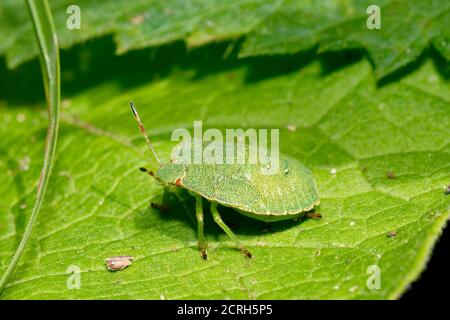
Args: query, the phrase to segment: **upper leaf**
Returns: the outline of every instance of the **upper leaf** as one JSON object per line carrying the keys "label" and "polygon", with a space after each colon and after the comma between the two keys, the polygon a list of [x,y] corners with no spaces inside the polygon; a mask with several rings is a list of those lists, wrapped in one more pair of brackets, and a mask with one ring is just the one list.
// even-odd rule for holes
{"label": "upper leaf", "polygon": [[[450,3],[437,0],[433,1],[422,1],[418,0],[404,1],[318,1],[308,2],[288,0],[278,11],[247,35],[240,56],[248,56],[260,54],[270,54],[291,53],[308,49],[320,43],[319,51],[331,51],[360,48],[366,49],[374,63],[377,77],[381,78],[415,60],[432,41],[437,50],[449,61],[450,35],[446,24],[450,19]],[[374,4],[380,7],[380,29],[368,29],[367,24],[368,16],[367,7]]]}
{"label": "upper leaf", "polygon": [[[65,11],[72,2],[68,0],[51,1],[61,46],[65,48],[103,34],[114,34],[117,44],[117,52],[122,53],[135,49],[165,44],[179,40],[185,40],[189,46],[198,46],[209,42],[244,37],[244,42],[240,53],[241,57],[268,54],[285,54],[306,50],[319,45],[321,51],[361,48],[366,49],[375,65],[377,79],[382,77],[415,60],[430,43],[448,60],[450,59],[450,37],[446,22],[450,20],[450,3],[437,0],[426,1],[416,0],[347,0],[343,1],[333,0],[302,1],[288,0],[239,0],[227,1],[213,0],[209,1],[197,0],[149,0],[139,1],[125,0],[96,2],[85,0],[76,2],[81,10],[81,30],[69,30],[65,24],[69,16]],[[0,4],[0,35],[2,39],[0,53],[6,54],[8,66],[12,68],[37,54],[37,48],[32,40],[31,27],[20,1],[6,0]],[[378,4],[381,9],[381,30],[369,30],[366,25],[368,5]]]}

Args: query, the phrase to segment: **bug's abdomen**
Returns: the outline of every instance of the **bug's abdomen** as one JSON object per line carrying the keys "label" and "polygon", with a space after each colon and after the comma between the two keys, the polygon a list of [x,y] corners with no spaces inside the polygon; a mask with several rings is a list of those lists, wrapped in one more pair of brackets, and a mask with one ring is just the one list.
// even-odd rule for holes
{"label": "bug's abdomen", "polygon": [[237,208],[242,211],[253,213],[259,215],[291,215],[312,209],[319,201],[313,177],[310,171],[297,161],[292,159],[282,159],[280,169],[275,175],[265,175],[261,173],[260,166],[256,165],[222,164],[212,164],[190,165],[182,182],[183,187],[195,192],[212,201],[216,201],[224,205]]}

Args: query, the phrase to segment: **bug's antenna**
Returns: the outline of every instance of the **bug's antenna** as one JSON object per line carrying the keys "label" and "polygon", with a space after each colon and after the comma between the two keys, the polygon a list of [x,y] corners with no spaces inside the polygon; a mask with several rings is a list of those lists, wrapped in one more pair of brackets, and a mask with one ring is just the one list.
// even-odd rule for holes
{"label": "bug's antenna", "polygon": [[142,135],[145,139],[148,146],[152,154],[160,166],[161,164],[161,162],[154,149],[151,143],[146,130],[144,126],[132,101],[130,101],[130,106],[135,119],[137,122]]}

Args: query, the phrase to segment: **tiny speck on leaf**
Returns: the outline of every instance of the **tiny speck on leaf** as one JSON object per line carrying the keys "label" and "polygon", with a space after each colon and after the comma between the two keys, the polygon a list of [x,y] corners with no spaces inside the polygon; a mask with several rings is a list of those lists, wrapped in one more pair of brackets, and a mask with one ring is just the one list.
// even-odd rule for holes
{"label": "tiny speck on leaf", "polygon": [[448,195],[450,194],[450,185],[447,185],[444,189],[444,193]]}
{"label": "tiny speck on leaf", "polygon": [[116,256],[114,257],[110,257],[105,260],[106,262],[107,267],[109,271],[116,271],[121,270],[127,267],[132,264],[132,260],[135,259],[131,256]]}
{"label": "tiny speck on leaf", "polygon": [[390,238],[396,237],[397,235],[397,231],[393,230],[391,231],[390,231],[387,233],[387,237]]}
{"label": "tiny speck on leaf", "polygon": [[396,177],[395,173],[391,171],[387,172],[387,178],[391,179],[395,179]]}

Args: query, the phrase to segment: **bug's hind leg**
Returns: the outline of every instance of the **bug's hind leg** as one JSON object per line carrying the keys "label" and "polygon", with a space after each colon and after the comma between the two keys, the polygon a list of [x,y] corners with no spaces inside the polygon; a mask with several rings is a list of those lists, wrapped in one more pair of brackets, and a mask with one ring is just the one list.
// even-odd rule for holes
{"label": "bug's hind leg", "polygon": [[212,202],[214,203],[211,203],[211,212],[214,220],[222,229],[236,244],[240,250],[240,251],[249,258],[253,257],[252,256],[252,255],[242,244],[237,238],[236,236],[231,230],[223,221],[217,209],[217,203]]}
{"label": "bug's hind leg", "polygon": [[312,219],[322,219],[322,214],[319,213],[314,211],[310,211],[305,214],[305,218]]}
{"label": "bug's hind leg", "polygon": [[164,187],[163,200],[162,205],[152,202],[150,204],[152,208],[160,210],[164,212],[168,212],[170,208],[169,209],[168,200],[168,196],[169,192],[168,187]]}
{"label": "bug's hind leg", "polygon": [[196,215],[198,226],[198,246],[201,252],[202,257],[206,260],[207,258],[207,246],[206,242],[204,238],[204,233],[203,204],[202,199],[199,195],[195,197],[196,201]]}

